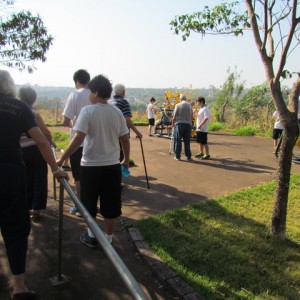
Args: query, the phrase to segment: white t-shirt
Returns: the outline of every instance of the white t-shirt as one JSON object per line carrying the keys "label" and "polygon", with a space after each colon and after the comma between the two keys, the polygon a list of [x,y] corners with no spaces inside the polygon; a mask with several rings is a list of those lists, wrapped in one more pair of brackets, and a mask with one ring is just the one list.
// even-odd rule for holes
{"label": "white t-shirt", "polygon": [[83,107],[90,104],[89,99],[89,90],[84,88],[80,88],[70,93],[67,99],[66,105],[65,106],[62,115],[68,118],[72,121],[71,136],[71,140],[73,136],[74,136],[75,132],[73,129],[75,125],[80,112]]}
{"label": "white t-shirt", "polygon": [[128,130],[125,119],[121,111],[114,106],[107,104],[101,104],[97,104],[89,105],[82,108],[73,130],[82,132],[86,134],[85,141],[84,139],[83,153],[81,161],[81,166],[101,166],[114,165],[119,163],[120,151],[119,138],[124,135],[128,134]]}
{"label": "white t-shirt", "polygon": [[[209,108],[206,106],[202,107],[204,108],[200,108],[197,116],[196,129],[196,131],[207,132],[208,132],[209,122],[209,120],[211,116]],[[208,119],[205,123],[201,128],[201,129],[198,128],[202,121],[207,118]]]}
{"label": "white t-shirt", "polygon": [[155,117],[155,111],[152,103],[149,103],[146,110],[147,112],[148,119],[156,118]]}
{"label": "white t-shirt", "polygon": [[276,110],[273,114],[273,118],[275,119],[274,128],[277,129],[283,129],[283,127],[280,121],[279,114]]}

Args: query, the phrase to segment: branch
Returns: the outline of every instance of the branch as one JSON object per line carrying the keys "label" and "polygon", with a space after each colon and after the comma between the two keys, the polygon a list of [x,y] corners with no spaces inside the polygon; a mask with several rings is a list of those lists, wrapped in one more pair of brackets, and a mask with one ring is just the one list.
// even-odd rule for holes
{"label": "branch", "polygon": [[297,4],[298,0],[293,0],[292,13],[292,20],[290,29],[287,40],[282,53],[281,56],[279,66],[275,77],[275,81],[279,81],[282,72],[286,63],[286,59],[291,43],[292,42],[296,27],[300,22],[300,18],[296,18],[297,8]]}

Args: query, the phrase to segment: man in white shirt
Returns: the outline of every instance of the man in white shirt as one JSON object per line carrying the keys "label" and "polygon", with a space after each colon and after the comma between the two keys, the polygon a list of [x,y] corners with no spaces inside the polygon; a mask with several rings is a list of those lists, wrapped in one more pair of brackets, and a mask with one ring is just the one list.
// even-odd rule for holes
{"label": "man in white shirt", "polygon": [[[200,152],[199,153],[195,155],[195,157],[205,159],[210,159],[209,148],[207,141],[208,129],[209,124],[209,120],[211,116],[209,108],[206,106],[204,97],[199,97],[196,101],[200,108],[197,117],[196,127],[197,137],[197,143],[199,143],[199,148]],[[203,150],[205,150],[205,154],[204,152]]]}
{"label": "man in white shirt", "polygon": [[[112,235],[116,225],[116,218],[122,214],[121,207],[121,168],[119,159],[120,151],[120,142],[124,153],[124,158],[121,164],[128,168],[129,166],[129,158],[130,146],[128,134],[128,128],[124,117],[121,111],[115,106],[108,104],[108,100],[111,96],[112,88],[110,81],[104,75],[99,75],[92,79],[88,86],[90,91],[89,98],[91,105],[83,107],[81,111],[74,127],[75,134],[67,149],[59,161],[59,165],[78,148],[84,140],[83,152],[80,169],[81,199],[82,202],[92,217],[96,218],[98,210],[96,205],[100,197],[100,212],[104,219],[106,237],[111,244],[112,241]],[[89,228],[88,230],[81,234],[80,241],[89,247],[94,248],[97,246],[97,241]]]}
{"label": "man in white shirt", "polygon": [[[71,140],[75,133],[74,129],[73,129],[76,124],[76,121],[82,108],[89,104],[89,91],[87,87],[90,80],[90,74],[85,70],[80,69],[74,73],[73,78],[75,84],[76,90],[70,93],[67,100],[64,110],[62,114],[64,118],[63,121],[64,125],[71,128]],[[82,155],[83,143],[70,157],[70,161],[72,173],[74,180],[77,195],[80,196],[80,183],[79,179],[80,171],[80,163]],[[73,207],[70,209],[70,213],[80,216],[77,207]]]}
{"label": "man in white shirt", "polygon": [[152,97],[150,100],[146,110],[148,119],[148,125],[149,123],[148,130],[148,136],[152,136],[152,128],[155,124],[155,112],[157,111],[153,105],[155,102],[155,98]]}

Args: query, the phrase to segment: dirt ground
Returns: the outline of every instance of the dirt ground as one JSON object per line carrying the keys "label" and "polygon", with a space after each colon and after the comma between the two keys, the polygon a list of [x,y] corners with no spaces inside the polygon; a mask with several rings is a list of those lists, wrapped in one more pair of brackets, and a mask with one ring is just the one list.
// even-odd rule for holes
{"label": "dirt ground", "polygon": [[[206,199],[209,199],[272,180],[276,177],[277,161],[273,153],[272,138],[240,137],[228,134],[217,133],[208,135],[211,155],[211,159],[206,161],[195,159],[191,162],[181,161],[175,161],[169,153],[170,140],[154,136],[148,138],[146,126],[139,129],[144,133],[143,146],[150,188],[148,190],[139,139],[131,138],[131,156],[137,166],[131,168],[131,176],[122,180],[126,186],[123,192],[123,215],[120,220],[113,244],[114,248],[137,281],[146,295],[150,299],[178,299],[176,295],[156,278],[142,260],[134,247],[124,226],[130,224],[154,214],[158,214]],[[72,202],[65,192],[64,210],[62,274],[72,279],[62,285],[53,285],[50,279],[57,276],[58,201],[53,199],[53,185],[51,175],[49,181],[49,191],[48,208],[38,222],[33,222],[29,245],[27,269],[27,283],[29,287],[37,292],[40,299],[47,300],[92,299],[134,299],[115,269],[100,247],[95,250],[86,247],[79,242],[79,235],[86,227],[84,220],[69,213]],[[9,270],[2,238],[0,236],[0,300],[10,299],[9,292]],[[193,155],[198,152],[198,145],[193,141],[191,147]],[[293,164],[291,173],[300,173],[300,166]],[[101,229],[103,224],[100,215],[98,222]]]}

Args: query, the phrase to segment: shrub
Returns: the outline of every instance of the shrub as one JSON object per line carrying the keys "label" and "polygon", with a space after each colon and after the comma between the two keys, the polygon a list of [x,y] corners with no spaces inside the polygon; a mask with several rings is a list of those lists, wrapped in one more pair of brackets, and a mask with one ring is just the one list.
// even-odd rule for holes
{"label": "shrub", "polygon": [[236,135],[243,136],[254,136],[256,134],[257,130],[255,127],[249,126],[243,126],[245,127],[240,127],[234,130],[234,132]]}
{"label": "shrub", "polygon": [[218,131],[225,128],[225,124],[221,122],[213,122],[209,124],[209,131]]}

